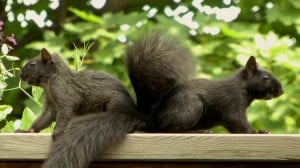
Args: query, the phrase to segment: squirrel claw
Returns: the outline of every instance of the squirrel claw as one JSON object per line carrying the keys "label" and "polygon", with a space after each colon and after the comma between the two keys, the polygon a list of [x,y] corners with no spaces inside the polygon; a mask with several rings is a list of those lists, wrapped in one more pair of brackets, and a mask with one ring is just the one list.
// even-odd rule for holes
{"label": "squirrel claw", "polygon": [[269,134],[269,131],[267,130],[258,130],[258,132],[256,133],[261,134]]}
{"label": "squirrel claw", "polygon": [[14,132],[17,133],[37,133],[33,130],[35,129],[23,130],[18,129]]}

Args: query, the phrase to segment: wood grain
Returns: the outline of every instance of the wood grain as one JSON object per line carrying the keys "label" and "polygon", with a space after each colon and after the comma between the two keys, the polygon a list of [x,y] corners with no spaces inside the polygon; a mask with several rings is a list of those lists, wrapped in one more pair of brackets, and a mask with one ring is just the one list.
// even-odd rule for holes
{"label": "wood grain", "polygon": [[[144,162],[140,161],[136,162],[118,161],[113,161],[115,162],[110,161],[106,162],[102,161],[100,162],[94,162],[88,167],[91,168],[252,168],[254,167],[259,168],[263,167],[274,168],[298,168],[300,167],[300,163],[299,162],[295,163],[287,162],[148,162],[144,161]],[[0,167],[3,168],[40,168],[41,166],[41,162],[36,162],[31,161],[25,162],[1,162],[0,160]]]}
{"label": "wood grain", "polygon": [[[105,161],[181,161],[188,161],[192,162],[197,161],[253,161],[270,161],[283,162],[287,161],[292,162],[300,162],[300,135],[292,134],[272,134],[253,135],[229,134],[146,134],[137,133],[133,134],[128,134],[126,138],[117,145],[111,148],[101,155],[98,160]],[[16,161],[20,160],[31,161],[38,161],[42,160],[46,157],[51,138],[49,134],[23,134],[10,133],[12,134],[0,133],[0,161]]]}

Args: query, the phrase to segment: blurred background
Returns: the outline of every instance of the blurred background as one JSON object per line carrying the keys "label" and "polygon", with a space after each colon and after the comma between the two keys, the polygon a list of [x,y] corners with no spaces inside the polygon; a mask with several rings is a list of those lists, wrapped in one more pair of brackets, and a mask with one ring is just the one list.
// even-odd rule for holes
{"label": "blurred background", "polygon": [[[89,69],[104,71],[121,79],[134,96],[123,62],[126,46],[131,44],[134,39],[154,29],[159,29],[178,38],[179,42],[188,47],[192,52],[197,61],[197,73],[194,77],[203,77],[213,79],[223,78],[235,72],[246,63],[247,59],[252,55],[256,56],[260,66],[272,72],[283,84],[285,94],[277,99],[265,101],[255,101],[248,109],[248,119],[255,129],[265,129],[273,133],[300,133],[300,24],[300,1],[290,0],[279,1],[275,0],[193,0],[189,1],[175,0],[164,1],[154,0],[96,0],[78,1],[56,0],[0,0],[0,9],[0,126],[1,132],[12,132],[17,128],[27,129],[41,110],[43,98],[41,89],[21,83],[18,74],[20,68],[29,59],[38,55],[41,48],[45,48],[62,56],[74,70]],[[213,132],[226,132],[222,127],[216,127]],[[51,131],[50,127],[45,132]]]}

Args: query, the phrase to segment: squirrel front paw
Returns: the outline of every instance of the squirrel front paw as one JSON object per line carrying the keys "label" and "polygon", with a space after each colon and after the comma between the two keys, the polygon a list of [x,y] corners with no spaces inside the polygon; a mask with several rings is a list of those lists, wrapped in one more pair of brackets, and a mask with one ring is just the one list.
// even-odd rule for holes
{"label": "squirrel front paw", "polygon": [[18,129],[14,132],[17,133],[35,133],[37,132],[33,130],[35,129],[22,130]]}
{"label": "squirrel front paw", "polygon": [[197,130],[184,131],[184,133],[193,133],[206,134],[210,134],[213,132],[211,130],[207,129],[195,129]]}
{"label": "squirrel front paw", "polygon": [[259,130],[258,129],[257,134],[269,134],[269,131],[267,130]]}
{"label": "squirrel front paw", "polygon": [[58,139],[63,133],[65,131],[58,130],[60,129],[55,129],[52,135],[52,140],[54,141]]}

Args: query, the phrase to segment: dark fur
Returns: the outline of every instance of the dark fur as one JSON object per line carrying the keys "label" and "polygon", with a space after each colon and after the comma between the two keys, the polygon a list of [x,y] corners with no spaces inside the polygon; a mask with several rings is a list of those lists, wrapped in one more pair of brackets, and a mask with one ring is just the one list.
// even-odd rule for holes
{"label": "dark fur", "polygon": [[122,104],[118,104],[114,109],[111,109],[112,112],[106,113],[96,113],[83,116],[72,120],[65,133],[56,141],[52,145],[50,149],[49,155],[46,161],[42,167],[45,168],[83,168],[87,167],[92,160],[101,153],[109,147],[124,139],[126,134],[130,132],[133,132],[137,129],[139,129],[144,126],[144,122],[131,111],[132,109],[128,108],[126,101]]}
{"label": "dark fur", "polygon": [[[284,93],[279,81],[267,71],[258,68],[254,57],[250,57],[245,67],[234,75],[223,80],[196,79],[187,81],[184,77],[188,77],[191,67],[191,56],[174,41],[167,41],[156,33],[147,38],[140,39],[127,53],[127,66],[129,75],[137,96],[137,103],[140,111],[151,115],[153,123],[150,131],[162,131],[175,132],[204,129],[208,129],[218,125],[222,125],[227,128],[230,133],[257,133],[251,127],[247,120],[246,109],[254,99],[269,99],[277,97]],[[186,67],[188,71],[182,71]],[[263,130],[259,132],[265,133]]]}
{"label": "dark fur", "polygon": [[131,47],[128,48],[127,55],[125,60],[129,76],[137,97],[137,106],[139,111],[146,114],[151,114],[157,107],[164,98],[176,85],[189,79],[193,74],[195,69],[193,61],[189,51],[185,48],[179,45],[176,40],[169,37],[167,38],[162,37],[157,31],[154,35],[153,33],[150,38],[142,38]]}
{"label": "dark fur", "polygon": [[49,156],[44,167],[59,168],[72,167],[76,167],[80,168],[87,167],[89,162],[100,152],[120,139],[124,137],[127,132],[131,132],[138,128],[143,126],[143,123],[139,117],[133,101],[129,93],[119,80],[105,73],[90,71],[81,71],[77,73],[70,70],[70,69],[58,55],[51,54],[45,49],[43,49],[40,57],[34,58],[27,63],[21,71],[20,76],[22,80],[26,81],[30,84],[42,87],[45,91],[45,100],[44,109],[40,116],[35,121],[28,132],[38,132],[48,126],[54,121],[56,121],[56,126],[53,135],[55,141],[51,148]]}

